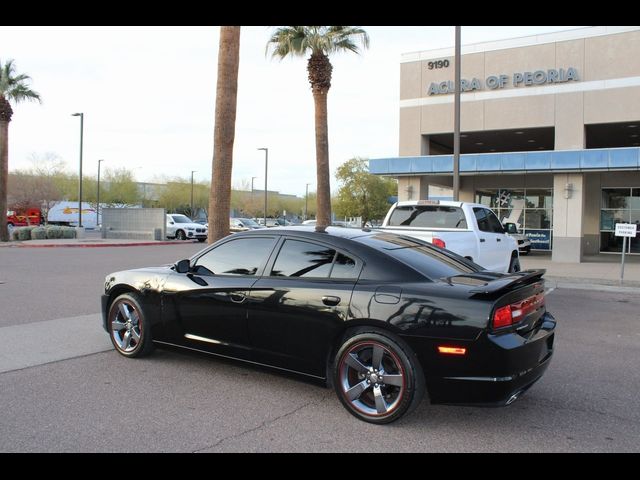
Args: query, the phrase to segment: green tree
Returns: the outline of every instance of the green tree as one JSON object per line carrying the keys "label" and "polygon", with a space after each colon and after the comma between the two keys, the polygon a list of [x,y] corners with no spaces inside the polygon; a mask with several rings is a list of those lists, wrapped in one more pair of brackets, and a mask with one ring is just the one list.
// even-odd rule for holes
{"label": "green tree", "polygon": [[368,160],[361,158],[353,158],[341,165],[336,172],[336,177],[340,185],[335,203],[336,214],[341,217],[361,217],[363,227],[368,220],[382,219],[389,209],[388,197],[397,194],[397,184],[395,180],[377,176],[369,173],[368,168]]}
{"label": "green tree", "polygon": [[314,100],[315,119],[317,185],[317,224],[320,229],[331,224],[331,204],[328,129],[327,96],[331,85],[332,71],[329,55],[338,52],[347,51],[359,53],[359,44],[368,49],[369,37],[362,28],[348,26],[287,26],[276,29],[267,44],[267,50],[273,49],[272,57],[284,58],[288,56],[303,57],[310,53],[307,65],[308,76]]}
{"label": "green tree", "polygon": [[211,192],[209,202],[209,243],[213,243],[219,239],[229,235],[229,217],[231,197],[231,180],[235,134],[240,40],[240,26],[220,26],[220,32],[216,96],[214,136],[214,152],[212,162],[212,169]]}
{"label": "green tree", "polygon": [[0,59],[0,241],[5,242],[9,240],[8,236],[6,212],[7,208],[8,186],[8,127],[12,117],[13,111],[10,102],[15,104],[25,101],[41,101],[39,94],[29,88],[28,83],[30,76],[23,74],[16,74],[14,62],[11,58],[4,63]]}
{"label": "green tree", "polygon": [[121,207],[129,205],[134,205],[140,202],[140,197],[137,184],[132,171],[125,168],[108,169],[105,171],[104,179],[104,183],[101,182],[101,203],[104,203],[111,207]]}

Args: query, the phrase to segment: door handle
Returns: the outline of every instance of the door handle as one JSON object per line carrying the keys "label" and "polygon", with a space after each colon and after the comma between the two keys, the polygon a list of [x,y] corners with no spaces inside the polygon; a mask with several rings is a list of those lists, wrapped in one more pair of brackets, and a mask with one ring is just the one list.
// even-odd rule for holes
{"label": "door handle", "polygon": [[480,240],[479,240],[482,244],[483,242],[484,244],[485,240],[484,238],[480,238]]}
{"label": "door handle", "polygon": [[498,242],[501,242],[501,239],[500,238],[496,238],[497,243]]}
{"label": "door handle", "polygon": [[246,298],[245,294],[241,293],[230,293],[229,296],[232,302],[237,303],[242,303]]}
{"label": "door handle", "polygon": [[335,306],[339,304],[341,300],[341,298],[336,296],[323,296],[322,299],[323,304],[327,305],[328,306]]}

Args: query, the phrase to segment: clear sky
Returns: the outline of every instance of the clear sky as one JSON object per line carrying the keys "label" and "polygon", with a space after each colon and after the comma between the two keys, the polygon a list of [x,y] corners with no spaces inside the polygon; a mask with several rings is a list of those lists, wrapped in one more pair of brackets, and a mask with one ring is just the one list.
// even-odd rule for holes
{"label": "clear sky", "polygon": [[[77,171],[79,156],[79,118],[70,116],[75,112],[84,112],[84,173],[96,175],[98,159],[104,159],[102,168],[126,167],[132,169],[138,181],[155,181],[161,176],[189,178],[193,169],[196,181],[210,180],[213,145],[213,128],[219,27],[0,27],[0,60],[14,59],[18,72],[32,76],[32,88],[41,94],[44,103],[19,104],[10,123],[9,169],[30,167],[29,155],[55,152],[67,162],[69,169]],[[304,196],[306,182],[312,192],[315,187],[315,157],[313,101],[307,78],[306,59],[272,60],[264,54],[271,27],[242,27],[237,117],[233,172],[233,185],[250,184],[253,175],[257,189],[264,186],[264,153],[258,147],[269,147],[268,189]],[[370,36],[370,48],[361,55],[341,54],[332,57],[333,77],[329,98],[329,142],[331,174],[343,162],[354,156],[372,158],[398,155],[400,54],[409,52],[454,46],[454,27],[442,26],[401,27],[363,26]],[[577,28],[564,26],[488,27],[462,27],[462,45]]]}

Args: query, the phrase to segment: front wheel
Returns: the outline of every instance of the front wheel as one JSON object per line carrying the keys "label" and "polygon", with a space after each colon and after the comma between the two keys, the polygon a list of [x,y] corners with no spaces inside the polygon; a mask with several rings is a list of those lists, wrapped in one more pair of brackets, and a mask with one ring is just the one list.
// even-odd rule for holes
{"label": "front wheel", "polygon": [[338,397],[347,410],[356,417],[369,423],[382,424],[393,422],[414,409],[421,401],[425,388],[425,380],[420,364],[408,345],[399,338],[388,332],[376,329],[360,329],[344,341],[335,358],[334,367],[334,384]]}
{"label": "front wheel", "polygon": [[114,300],[109,309],[108,320],[108,328],[111,340],[117,351],[121,354],[128,357],[141,357],[147,355],[152,352],[153,348],[152,338],[149,325],[140,302],[138,295],[133,293],[126,293],[119,296]]}
{"label": "front wheel", "polygon": [[181,241],[186,240],[186,235],[184,231],[182,230],[178,230],[176,233],[176,239],[181,240]]}

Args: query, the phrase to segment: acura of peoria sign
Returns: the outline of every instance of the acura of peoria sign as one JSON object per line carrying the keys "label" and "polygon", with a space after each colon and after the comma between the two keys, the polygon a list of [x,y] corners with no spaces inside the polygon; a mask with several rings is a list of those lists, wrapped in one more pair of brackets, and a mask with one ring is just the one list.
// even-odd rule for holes
{"label": "acura of peoria sign", "polygon": [[[563,83],[579,80],[577,71],[573,66],[566,69],[561,68],[557,69],[539,70],[532,72],[518,72],[511,75],[502,74],[489,76],[483,81],[477,78],[467,79],[461,79],[461,92],[467,92],[487,89],[492,90],[502,89],[510,86],[515,87]],[[428,89],[428,95],[453,94],[455,90],[454,81],[448,80],[439,83],[435,82],[431,83]]]}

